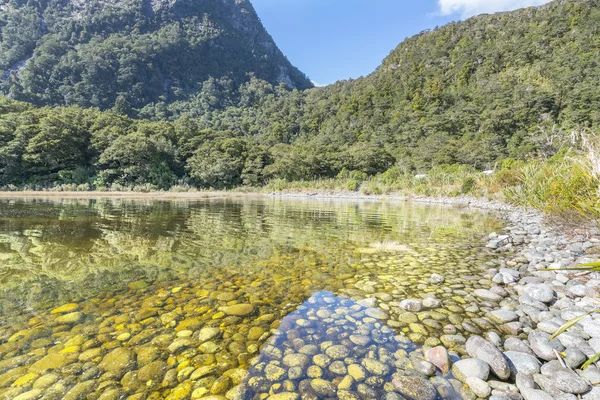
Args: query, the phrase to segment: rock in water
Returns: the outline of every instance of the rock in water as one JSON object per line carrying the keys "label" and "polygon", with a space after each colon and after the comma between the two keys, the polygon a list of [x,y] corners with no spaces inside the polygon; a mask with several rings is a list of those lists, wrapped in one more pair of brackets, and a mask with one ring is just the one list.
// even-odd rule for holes
{"label": "rock in water", "polygon": [[445,375],[450,371],[451,363],[450,357],[446,348],[442,346],[438,346],[431,349],[426,352],[426,360],[435,365]]}
{"label": "rock in water", "polygon": [[250,304],[237,304],[231,306],[221,307],[220,310],[221,311],[228,315],[237,316],[247,316],[253,314],[255,310],[254,306]]}
{"label": "rock in water", "polygon": [[417,376],[405,376],[398,374],[394,374],[392,383],[396,388],[406,399],[413,400],[435,400],[437,397],[437,392],[432,383],[425,379]]}
{"label": "rock in water", "polygon": [[506,381],[510,376],[510,368],[508,363],[503,354],[491,343],[479,336],[473,336],[467,340],[466,345],[467,353],[472,357],[485,361],[499,378]]}

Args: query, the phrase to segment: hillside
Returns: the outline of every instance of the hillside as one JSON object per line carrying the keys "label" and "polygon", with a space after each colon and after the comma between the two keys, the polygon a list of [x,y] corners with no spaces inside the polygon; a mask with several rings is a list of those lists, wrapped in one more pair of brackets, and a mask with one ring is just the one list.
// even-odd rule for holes
{"label": "hillside", "polygon": [[0,7],[0,75],[2,91],[17,99],[39,105],[75,105],[108,109],[116,106],[121,109],[140,108],[155,103],[170,103],[200,92],[216,80],[233,90],[248,79],[251,74],[274,85],[281,83],[302,89],[313,86],[309,80],[286,59],[262,25],[251,4],[245,0],[69,0],[65,1],[47,0],[10,0]]}
{"label": "hillside", "polygon": [[[483,15],[417,35],[402,42],[373,74],[368,77],[307,90],[290,90],[260,78],[259,74],[236,87],[223,80],[210,80],[201,90],[168,103],[149,105],[137,114],[142,120],[127,119],[127,108],[117,106],[111,114],[77,108],[33,109],[4,99],[0,145],[0,184],[26,184],[89,183],[96,186],[153,184],[163,188],[180,181],[203,187],[223,187],[264,184],[275,179],[291,181],[352,176],[362,179],[389,171],[414,174],[444,164],[459,164],[486,170],[507,159],[549,158],[565,147],[578,146],[579,132],[597,132],[600,116],[600,4],[591,0],[559,0],[541,7],[491,15]],[[58,149],[71,148],[67,157],[57,157]],[[120,93],[138,99],[134,89]],[[39,90],[40,96],[52,95],[52,91]],[[74,85],[86,91],[87,85]],[[91,101],[96,97],[80,97]]]}

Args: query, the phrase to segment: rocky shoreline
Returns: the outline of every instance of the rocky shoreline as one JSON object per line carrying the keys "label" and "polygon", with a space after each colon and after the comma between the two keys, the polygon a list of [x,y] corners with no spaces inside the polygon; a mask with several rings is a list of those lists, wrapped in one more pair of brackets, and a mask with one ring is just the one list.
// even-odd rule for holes
{"label": "rocky shoreline", "polygon": [[[443,371],[449,369],[464,386],[454,385],[463,399],[488,398],[495,400],[600,399],[600,369],[594,364],[582,370],[582,364],[600,352],[600,314],[584,315],[600,308],[600,272],[565,271],[568,267],[598,260],[588,255],[599,247],[599,230],[595,227],[587,228],[584,234],[567,234],[565,227],[547,223],[541,213],[501,203],[466,197],[442,198],[354,195],[350,193],[325,194],[321,193],[292,193],[288,194],[270,194],[278,197],[298,197],[384,199],[465,206],[496,211],[507,223],[506,231],[500,234],[493,232],[484,240],[487,248],[498,254],[501,261],[498,268],[490,268],[487,273],[494,285],[489,289],[477,289],[474,293],[489,310],[486,315],[488,319],[498,324],[505,338],[492,331],[482,336],[460,337],[452,340],[464,341],[467,356],[453,363],[446,347],[423,348],[424,360],[414,367],[422,372],[435,371],[428,363]],[[565,332],[550,340],[551,336],[568,321],[580,316],[584,317]],[[415,302],[420,310],[419,300],[406,300]]]}

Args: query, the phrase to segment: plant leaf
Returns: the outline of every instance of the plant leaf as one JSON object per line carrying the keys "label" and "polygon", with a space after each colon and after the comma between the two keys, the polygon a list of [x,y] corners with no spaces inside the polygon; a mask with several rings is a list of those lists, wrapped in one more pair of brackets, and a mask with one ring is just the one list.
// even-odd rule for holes
{"label": "plant leaf", "polygon": [[587,369],[587,368],[599,359],[600,359],[600,353],[599,353],[595,355],[583,364],[581,368],[583,370]]}
{"label": "plant leaf", "polygon": [[568,321],[564,324],[550,337],[548,341],[550,342],[551,341],[564,332],[575,325],[585,317],[591,314],[597,312],[595,311],[591,312],[589,312],[581,315]]}

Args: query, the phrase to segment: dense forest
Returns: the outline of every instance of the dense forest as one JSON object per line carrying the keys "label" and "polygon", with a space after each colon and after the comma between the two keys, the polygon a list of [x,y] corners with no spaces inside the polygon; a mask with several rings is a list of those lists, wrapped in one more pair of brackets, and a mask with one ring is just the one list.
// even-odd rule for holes
{"label": "dense forest", "polygon": [[[461,164],[488,170],[506,159],[548,158],[560,149],[562,143],[577,141],[573,132],[598,129],[600,122],[600,4],[593,0],[558,0],[541,7],[475,17],[414,36],[401,43],[371,76],[307,90],[304,75],[295,71],[296,89],[254,65],[244,64],[230,69],[245,74],[208,75],[196,88],[184,71],[174,72],[168,96],[159,90],[162,84],[138,84],[138,78],[153,82],[153,73],[171,68],[151,68],[148,59],[167,35],[156,10],[154,26],[146,16],[137,23],[138,14],[125,14],[111,22],[122,31],[129,29],[142,40],[129,43],[133,47],[123,52],[137,68],[127,73],[120,62],[111,63],[110,57],[118,48],[105,26],[94,28],[94,19],[67,23],[55,15],[59,2],[31,2],[3,13],[0,65],[6,67],[33,50],[33,57],[18,71],[10,72],[3,90],[12,98],[2,98],[0,106],[0,185],[23,185],[88,184],[94,187],[149,184],[161,189],[179,183],[218,188],[246,185],[257,186],[274,179],[293,181],[349,175],[370,176],[392,169],[418,174],[439,165]],[[27,9],[46,9],[46,26],[36,34],[39,20],[30,29],[13,18],[30,19]],[[207,33],[179,32],[188,44]],[[84,50],[94,54],[105,48],[107,55],[83,61]],[[51,39],[72,32],[73,42]],[[59,42],[71,49],[64,53],[50,45]],[[93,38],[94,29],[104,32],[105,42]],[[104,62],[119,69],[104,75]],[[237,47],[221,49],[235,55]],[[57,33],[42,33],[54,25]],[[40,108],[16,100],[47,106]],[[167,19],[179,14],[169,11]],[[47,61],[58,53],[59,60]]]}
{"label": "dense forest", "polygon": [[311,82],[286,59],[262,25],[251,4],[245,0],[200,1],[190,0],[8,0],[0,12],[0,65],[1,89],[16,99],[39,105],[75,105],[105,109],[116,107],[122,110],[128,107],[142,108],[151,103],[168,103],[185,99],[201,90],[208,78],[225,79],[234,87],[248,80],[250,74],[274,84],[281,82],[300,89],[312,87]]}

